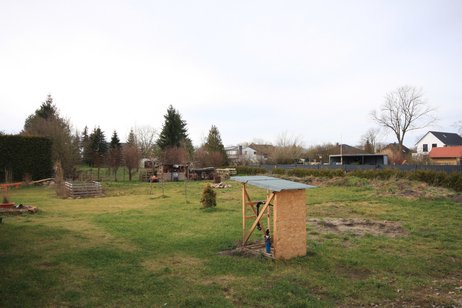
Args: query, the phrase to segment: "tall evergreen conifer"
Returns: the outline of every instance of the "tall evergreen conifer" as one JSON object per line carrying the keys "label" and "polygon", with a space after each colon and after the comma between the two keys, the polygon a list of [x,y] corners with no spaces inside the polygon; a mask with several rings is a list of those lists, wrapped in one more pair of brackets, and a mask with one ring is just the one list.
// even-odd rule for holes
{"label": "tall evergreen conifer", "polygon": [[180,113],[176,110],[170,105],[167,111],[167,113],[164,117],[165,121],[158,139],[157,144],[162,151],[166,150],[167,148],[174,147],[180,147],[186,144],[190,143],[187,132],[186,123],[181,117]]}

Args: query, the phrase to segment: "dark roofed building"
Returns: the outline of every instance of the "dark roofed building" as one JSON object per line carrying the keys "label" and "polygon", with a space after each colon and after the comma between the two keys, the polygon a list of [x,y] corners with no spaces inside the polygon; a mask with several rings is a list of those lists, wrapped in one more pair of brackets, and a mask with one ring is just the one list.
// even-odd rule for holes
{"label": "dark roofed building", "polygon": [[439,132],[431,131],[429,132],[431,133],[443,143],[447,146],[455,146],[462,145],[462,137],[456,133]]}
{"label": "dark roofed building", "polygon": [[344,165],[388,165],[388,159],[387,155],[381,154],[371,154],[367,153],[363,150],[344,144],[340,144],[336,146],[339,154],[333,155],[329,155],[329,164]]}
{"label": "dark roofed building", "polygon": [[440,132],[430,131],[424,135],[416,144],[417,152],[418,155],[427,155],[434,148],[440,147],[457,146],[462,146],[462,137],[456,133],[444,132]]}

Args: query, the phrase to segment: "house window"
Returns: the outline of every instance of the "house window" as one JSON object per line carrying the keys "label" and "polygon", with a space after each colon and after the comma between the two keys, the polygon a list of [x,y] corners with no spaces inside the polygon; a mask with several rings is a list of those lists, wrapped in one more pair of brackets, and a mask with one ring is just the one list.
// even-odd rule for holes
{"label": "house window", "polygon": [[428,152],[428,144],[423,144],[423,152]]}
{"label": "house window", "polygon": [[432,144],[432,148],[436,148],[437,146],[437,144]]}

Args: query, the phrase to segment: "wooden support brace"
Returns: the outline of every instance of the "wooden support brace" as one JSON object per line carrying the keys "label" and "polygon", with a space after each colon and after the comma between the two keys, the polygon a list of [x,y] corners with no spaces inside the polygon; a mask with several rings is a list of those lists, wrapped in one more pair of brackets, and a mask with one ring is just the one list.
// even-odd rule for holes
{"label": "wooden support brace", "polygon": [[[245,245],[250,237],[251,236],[260,220],[263,216],[268,207],[275,195],[274,191],[269,197],[266,202],[262,209],[261,209],[259,214],[255,221],[252,225],[250,229],[248,234],[244,236],[243,246],[244,245]],[[245,231],[245,227],[244,225],[244,229]]]}

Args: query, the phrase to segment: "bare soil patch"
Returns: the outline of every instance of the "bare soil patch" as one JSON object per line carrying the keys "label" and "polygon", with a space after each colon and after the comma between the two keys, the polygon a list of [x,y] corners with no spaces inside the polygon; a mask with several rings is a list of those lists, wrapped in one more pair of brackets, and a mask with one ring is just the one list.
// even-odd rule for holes
{"label": "bare soil patch", "polygon": [[238,256],[251,258],[260,257],[272,257],[265,253],[265,245],[263,241],[255,241],[255,242],[247,244],[246,246],[241,246],[241,243],[237,244],[235,248],[230,249],[219,252],[219,255],[224,256]]}
{"label": "bare soil patch", "polygon": [[311,228],[316,228],[318,232],[323,233],[338,233],[336,234],[349,233],[358,236],[363,236],[367,234],[376,236],[399,237],[407,235],[407,232],[404,230],[399,222],[383,221],[375,221],[367,219],[319,218],[312,218],[314,219],[309,219],[308,224]]}

